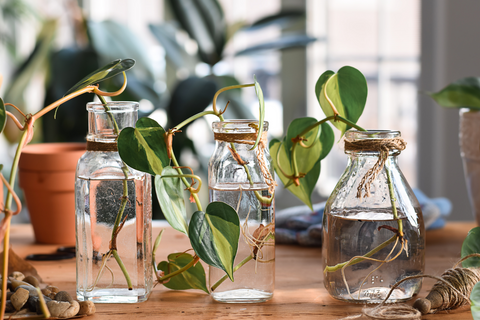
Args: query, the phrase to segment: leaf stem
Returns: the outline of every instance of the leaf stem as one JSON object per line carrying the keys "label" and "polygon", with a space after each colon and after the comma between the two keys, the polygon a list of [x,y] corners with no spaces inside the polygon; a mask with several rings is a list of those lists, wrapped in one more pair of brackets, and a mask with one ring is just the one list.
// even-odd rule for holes
{"label": "leaf stem", "polygon": [[[403,239],[404,234],[403,233],[403,224],[402,220],[399,219],[396,206],[396,200],[393,187],[393,183],[391,177],[390,169],[388,165],[386,163],[384,166],[386,172],[387,178],[387,182],[389,190],[390,199],[392,208],[393,216],[394,214],[394,219],[397,220],[398,226],[398,230],[399,236]],[[390,160],[387,161],[390,162]]]}
{"label": "leaf stem", "polygon": [[221,112],[219,112],[216,106],[216,101],[220,93],[221,93],[228,90],[242,88],[255,86],[254,82],[253,84],[237,85],[230,86],[222,88],[223,89],[218,90],[214,96],[212,104],[213,110],[215,115],[220,116],[221,116]]}
{"label": "leaf stem", "polygon": [[[12,213],[11,213],[10,209],[12,202],[13,196],[12,192],[8,189],[4,209],[5,216],[6,222],[6,227],[3,242],[3,260],[2,281],[1,292],[7,292],[8,269],[8,265],[10,244],[10,226]],[[11,187],[15,184],[16,175],[21,152],[26,141],[28,137],[28,130],[23,131],[23,132],[18,145],[16,151],[13,161],[10,173],[9,184]],[[6,293],[1,296],[0,319],[3,319],[5,313],[6,305]]]}
{"label": "leaf stem", "polygon": [[127,270],[118,254],[117,250],[111,250],[114,257],[123,273],[125,277],[127,282],[128,290],[132,290],[133,288],[131,280]]}
{"label": "leaf stem", "polygon": [[[197,194],[191,192],[191,194],[197,206],[198,211],[203,211],[202,206]],[[171,159],[175,166],[178,167],[179,167],[179,165],[177,161],[174,153],[172,149],[171,154]],[[187,181],[188,180],[184,177],[181,177],[181,179],[185,186],[189,189],[193,186]],[[180,168],[176,168],[176,169],[179,174],[180,175],[184,175],[181,169]]]}
{"label": "leaf stem", "polygon": [[162,229],[156,239],[152,250],[152,265],[156,275],[158,271],[158,270],[156,262],[156,252],[160,244],[162,237],[163,233],[165,229]]}
{"label": "leaf stem", "polygon": [[[324,273],[329,272],[334,272],[344,267],[347,263],[351,266],[352,265],[359,263],[366,260],[362,258],[358,258],[349,263],[347,262],[340,263],[334,266],[326,266],[324,270]],[[362,256],[368,258],[370,257],[391,243],[395,241],[398,235],[396,234],[392,236],[392,237],[381,244],[367,253]]]}
{"label": "leaf stem", "polygon": [[162,277],[157,277],[157,279],[159,282],[163,282],[187,270],[195,265],[200,259],[198,256],[195,256],[193,260],[183,267],[177,270]]}
{"label": "leaf stem", "polygon": [[[244,265],[248,262],[253,259],[253,255],[249,255],[236,266],[234,267],[233,272],[235,272]],[[226,273],[222,278],[217,281],[211,288],[211,290],[212,292],[218,288],[228,277],[228,276]]]}
{"label": "leaf stem", "polygon": [[215,115],[215,112],[213,111],[205,111],[200,113],[199,113],[185,120],[176,126],[174,128],[178,130],[180,129],[189,123],[194,121],[206,115],[212,114],[210,115]]}

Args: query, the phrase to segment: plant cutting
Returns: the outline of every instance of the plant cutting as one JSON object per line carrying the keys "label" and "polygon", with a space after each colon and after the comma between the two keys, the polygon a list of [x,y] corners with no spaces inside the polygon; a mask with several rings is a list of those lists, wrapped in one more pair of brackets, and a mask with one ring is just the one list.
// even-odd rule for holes
{"label": "plant cutting", "polygon": [[[57,108],[65,102],[85,93],[91,93],[95,94],[105,103],[104,96],[113,96],[121,94],[127,85],[125,72],[134,66],[135,62],[129,58],[122,60],[116,60],[101,68],[93,72],[83,79],[67,92],[63,98],[53,103],[34,114],[25,114],[13,104],[9,103],[5,103],[0,98],[0,128],[3,132],[8,116],[11,119],[22,133],[16,150],[11,169],[9,182],[2,175],[1,178],[8,190],[1,211],[5,214],[0,224],[0,236],[3,240],[2,292],[6,292],[8,276],[8,254],[10,245],[9,241],[10,223],[12,216],[19,213],[21,209],[21,204],[12,187],[15,182],[18,164],[22,150],[32,139],[34,132],[34,125],[37,120],[47,113]],[[110,78],[118,74],[123,74],[124,82],[122,88],[115,92],[105,92],[99,89],[97,84],[102,81]],[[23,124],[10,112],[6,110],[6,106],[10,106],[16,109],[23,117]],[[6,295],[2,295],[2,300],[0,312],[0,316],[2,319],[5,312]],[[119,232],[112,234],[111,241],[114,242]],[[12,209],[13,200],[15,202],[16,210]],[[119,211],[119,215],[124,213]],[[119,265],[122,262],[118,261]]]}
{"label": "plant cutting", "polygon": [[428,93],[439,105],[448,108],[459,108],[460,116],[460,130],[459,139],[464,171],[468,194],[474,217],[480,226],[480,199],[476,196],[480,190],[480,127],[478,124],[480,120],[480,78],[474,77],[467,77],[458,80],[448,85],[438,92]]}
{"label": "plant cutting", "polygon": [[[406,146],[397,131],[365,130],[356,124],[363,111],[367,96],[366,80],[361,72],[351,67],[343,67],[336,73],[328,70],[319,77],[315,90],[320,106],[327,117],[321,121],[311,118],[300,118],[292,121],[283,140],[271,140],[270,149],[276,171],[286,188],[311,208],[311,195],[320,174],[321,160],[326,157],[334,143],[334,134],[329,122],[340,131],[341,136],[345,135],[345,151],[349,156],[349,164],[326,204],[323,223],[324,231],[322,256],[324,260],[324,284],[331,295],[338,299],[351,302],[370,303],[381,302],[388,293],[389,287],[402,277],[404,269],[413,274],[422,273],[424,266],[424,229],[419,204],[396,164],[396,157]],[[420,290],[421,280],[403,287],[390,298],[389,302],[406,301]],[[358,131],[348,130],[352,127]]]}
{"label": "plant cutting", "polygon": [[[189,118],[170,129],[165,130],[152,119],[142,118],[137,121],[135,128],[127,128],[121,132],[118,141],[118,148],[122,160],[132,168],[154,175],[158,201],[167,220],[174,229],[188,236],[193,249],[193,255],[187,252],[170,254],[167,261],[156,263],[155,252],[161,241],[161,232],[154,244],[152,263],[156,273],[158,282],[172,289],[200,289],[208,293],[222,291],[218,288],[228,279],[234,281],[235,273],[240,269],[244,270],[251,265],[273,265],[274,259],[271,248],[274,242],[273,212],[274,182],[270,168],[265,164],[266,128],[263,120],[265,109],[261,87],[256,80],[253,84],[237,85],[224,88],[218,91],[213,100],[213,109],[204,111]],[[174,135],[179,133],[184,126],[205,115],[215,115],[220,121],[214,127],[215,137],[222,140],[226,154],[234,164],[231,170],[244,178],[241,182],[232,180],[229,187],[236,192],[232,197],[236,199],[232,203],[221,197],[222,192],[211,188],[211,203],[204,209],[197,195],[202,185],[202,181],[190,168],[181,166],[178,162],[172,146]],[[260,121],[246,120],[238,127],[232,128],[232,123],[222,118],[225,111],[217,107],[216,101],[219,94],[225,91],[253,86],[259,99]],[[202,265],[198,263],[200,259],[209,265],[223,271],[207,288],[205,272]],[[190,201],[195,203],[197,209],[188,223],[183,194],[185,188],[190,193]],[[259,298],[249,299],[249,302],[264,301],[270,298],[274,287],[263,290],[251,290],[250,293],[262,291]],[[248,252],[235,263],[238,247],[247,244]],[[257,225],[253,223],[258,212],[270,216]],[[247,275],[254,277],[258,269],[252,268]],[[247,160],[247,152],[255,150]],[[247,301],[240,297],[234,302]],[[218,301],[226,301],[230,299],[219,298]],[[209,186],[213,177],[210,176]]]}

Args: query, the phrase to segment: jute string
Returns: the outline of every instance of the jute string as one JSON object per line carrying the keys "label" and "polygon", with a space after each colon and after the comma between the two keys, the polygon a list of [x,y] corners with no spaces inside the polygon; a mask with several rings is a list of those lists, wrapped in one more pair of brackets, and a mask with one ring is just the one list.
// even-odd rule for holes
{"label": "jute string", "polygon": [[432,278],[437,280],[426,299],[432,298],[431,302],[433,303],[434,296],[439,295],[442,300],[431,312],[453,309],[470,304],[470,295],[476,283],[480,281],[480,268],[466,268],[456,267],[463,261],[472,257],[479,257],[480,254],[472,254],[458,261],[454,267],[445,271],[441,277],[430,275],[418,275],[407,277],[396,283],[391,289],[384,301],[376,307],[372,308],[365,307],[362,314],[358,314],[343,318],[340,320],[354,319],[364,317],[381,320],[395,319],[406,320],[414,320],[421,319],[422,312],[413,307],[405,304],[389,305],[385,305],[392,292],[402,283],[409,280],[419,278]]}
{"label": "jute string", "polygon": [[[378,160],[371,169],[369,169],[362,179],[357,188],[357,198],[370,197],[371,193],[371,185],[383,168],[385,163],[388,158],[390,151],[397,150],[397,154],[404,150],[406,147],[406,142],[401,138],[392,138],[390,139],[377,139],[359,140],[355,141],[345,140],[345,150],[350,151],[379,152]],[[363,195],[362,192],[363,188],[365,190]]]}
{"label": "jute string", "polygon": [[[273,178],[269,170],[265,161],[264,151],[267,145],[267,133],[263,132],[257,148],[256,156],[260,166],[261,171],[266,183],[269,187],[268,189],[270,194],[273,194],[277,183]],[[215,140],[230,143],[241,144],[254,145],[257,138],[257,133],[247,133],[243,134],[231,133],[214,133]],[[244,161],[237,152],[235,152],[232,148],[228,147],[232,155],[238,164],[242,166],[247,164],[248,162]]]}
{"label": "jute string", "polygon": [[91,141],[87,141],[87,151],[101,151],[114,152],[118,151],[117,144],[116,142],[106,143]]}

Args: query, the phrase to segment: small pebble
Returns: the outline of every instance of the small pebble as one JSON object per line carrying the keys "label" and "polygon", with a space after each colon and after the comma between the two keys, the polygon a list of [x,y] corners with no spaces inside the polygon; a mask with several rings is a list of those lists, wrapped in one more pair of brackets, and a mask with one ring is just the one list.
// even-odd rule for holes
{"label": "small pebble", "polygon": [[50,286],[50,285],[46,287],[47,290],[48,288],[51,292],[56,294],[57,293],[60,291],[58,287],[54,286]]}
{"label": "small pebble", "polygon": [[70,308],[71,304],[69,302],[63,301],[59,301],[54,300],[47,302],[47,306],[50,312],[52,317],[60,317],[60,315],[64,314],[65,311]]}
{"label": "small pebble", "polygon": [[7,300],[6,303],[6,307],[5,312],[7,313],[14,312],[16,311],[11,301],[9,300]]}
{"label": "small pebble", "polygon": [[80,303],[79,301],[80,307],[80,311],[79,309],[78,315],[91,315],[95,313],[96,311],[95,304],[91,301],[81,301]]}
{"label": "small pebble", "polygon": [[21,281],[24,280],[25,276],[23,273],[16,271],[13,272],[13,273],[9,275],[9,277],[14,279],[17,280]]}
{"label": "small pebble", "polygon": [[29,291],[29,295],[32,296],[38,296],[38,294],[35,288],[29,285],[21,285],[17,287],[14,291],[16,291],[21,288],[22,289],[28,290]]}
{"label": "small pebble", "polygon": [[21,309],[25,304],[27,301],[29,297],[29,291],[25,289],[19,287],[11,297],[10,301],[12,302],[13,306],[17,311]]}
{"label": "small pebble", "polygon": [[23,281],[28,283],[35,287],[40,287],[40,284],[37,278],[33,276],[29,275],[30,276],[26,276],[23,280]]}
{"label": "small pebble", "polygon": [[72,304],[73,300],[69,294],[65,291],[61,291],[57,293],[55,297],[55,300],[60,301],[66,301]]}
{"label": "small pebble", "polygon": [[46,296],[48,296],[52,293],[51,292],[49,289],[45,288],[43,289],[41,289],[42,294]]}

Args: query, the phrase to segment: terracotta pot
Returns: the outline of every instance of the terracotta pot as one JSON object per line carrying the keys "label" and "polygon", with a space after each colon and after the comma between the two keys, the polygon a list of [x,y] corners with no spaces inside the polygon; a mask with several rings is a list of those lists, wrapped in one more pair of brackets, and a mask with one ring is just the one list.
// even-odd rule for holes
{"label": "terracotta pot", "polygon": [[24,192],[35,235],[36,241],[40,243],[75,245],[75,171],[78,160],[85,151],[87,145],[83,143],[46,143],[28,145],[24,148],[19,163],[19,183]]}
{"label": "terracotta pot", "polygon": [[467,189],[474,216],[476,219],[478,225],[480,225],[480,111],[471,111],[468,109],[460,109],[460,146]]}

